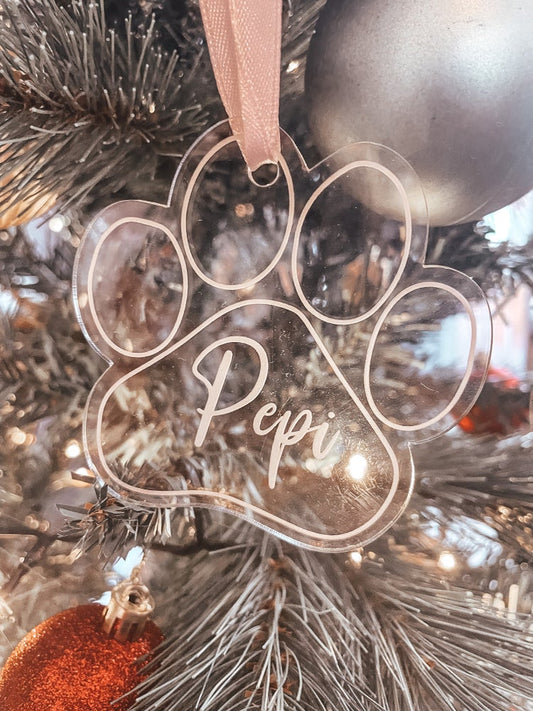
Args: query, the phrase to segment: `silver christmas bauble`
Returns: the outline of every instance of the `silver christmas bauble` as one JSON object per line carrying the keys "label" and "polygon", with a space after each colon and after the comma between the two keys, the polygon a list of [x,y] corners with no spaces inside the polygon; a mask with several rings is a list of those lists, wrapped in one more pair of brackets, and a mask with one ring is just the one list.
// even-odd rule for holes
{"label": "silver christmas bauble", "polygon": [[[325,156],[352,141],[372,141],[391,147],[411,163],[420,177],[428,202],[431,224],[448,225],[475,220],[517,199],[533,187],[533,0],[333,0],[329,0],[321,15],[309,52],[306,81],[311,126],[318,146]],[[390,191],[375,189],[369,205],[381,213],[394,215]],[[422,220],[423,205],[415,205],[415,216]]]}

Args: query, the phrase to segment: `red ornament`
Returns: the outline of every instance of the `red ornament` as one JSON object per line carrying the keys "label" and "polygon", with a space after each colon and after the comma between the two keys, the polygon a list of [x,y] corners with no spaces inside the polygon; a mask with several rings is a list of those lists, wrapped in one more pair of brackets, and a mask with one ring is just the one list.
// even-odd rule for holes
{"label": "red ornament", "polygon": [[0,710],[6,711],[123,711],[130,708],[136,698],[133,694],[115,704],[111,702],[132,690],[146,675],[137,660],[152,651],[163,639],[161,631],[153,622],[147,621],[141,636],[135,641],[121,642],[103,631],[105,608],[95,603],[76,607],[63,611],[40,624],[21,641],[9,657],[0,675]]}
{"label": "red ornament", "polygon": [[470,434],[490,434],[509,435],[523,428],[529,427],[530,407],[529,403],[530,397],[529,392],[522,390],[520,382],[513,374],[503,369],[489,368],[487,380],[478,399],[467,415],[462,418],[458,424],[466,432]]}

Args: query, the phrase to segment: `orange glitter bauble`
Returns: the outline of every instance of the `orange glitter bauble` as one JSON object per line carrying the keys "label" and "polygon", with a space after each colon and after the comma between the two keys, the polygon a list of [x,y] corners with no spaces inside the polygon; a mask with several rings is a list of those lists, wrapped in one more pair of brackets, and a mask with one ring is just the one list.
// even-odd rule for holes
{"label": "orange glitter bauble", "polygon": [[101,605],[91,604],[68,609],[41,623],[20,642],[10,656],[0,674],[0,711],[120,711],[124,711],[131,707],[135,699],[133,694],[115,704],[110,703],[130,691],[146,676],[136,660],[152,651],[163,639],[160,629],[152,622],[148,621],[141,638],[133,642],[119,642],[102,631],[104,609]]}

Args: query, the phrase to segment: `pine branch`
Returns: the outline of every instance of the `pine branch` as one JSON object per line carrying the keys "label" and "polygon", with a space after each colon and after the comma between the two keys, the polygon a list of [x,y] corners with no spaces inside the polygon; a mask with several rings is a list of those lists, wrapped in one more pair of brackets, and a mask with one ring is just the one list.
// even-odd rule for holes
{"label": "pine branch", "polygon": [[424,513],[424,518],[439,521],[442,529],[462,523],[464,529],[477,528],[476,538],[480,537],[480,528],[475,522],[483,521],[486,533],[505,547],[507,554],[518,559],[529,560],[533,552],[533,485],[531,477],[531,459],[532,435],[521,433],[502,438],[491,436],[478,437],[470,435],[440,438],[428,445],[420,445],[414,449],[415,464],[418,474],[415,498],[411,501],[411,509]]}
{"label": "pine branch", "polygon": [[[533,644],[527,636],[527,618],[494,613],[466,588],[447,584],[436,574],[390,556],[384,561],[366,559],[358,572],[342,559],[283,547],[268,537],[249,549],[194,557],[179,576],[185,582],[179,591],[162,595],[164,609],[173,609],[171,630],[153,665],[151,677],[142,685],[133,711],[214,710],[309,711],[337,709],[375,711],[454,711],[459,708],[471,711],[508,711],[512,699],[529,698],[533,690],[533,682],[528,672],[533,658]],[[158,582],[163,591],[166,586],[164,579]]]}
{"label": "pine branch", "polygon": [[533,618],[493,611],[484,606],[479,597],[459,585],[447,585],[435,575],[409,564],[389,561],[381,566],[373,564],[364,569],[363,575],[357,582],[363,611],[360,618],[375,641],[372,659],[367,660],[373,665],[367,673],[373,678],[380,701],[388,711],[454,711],[459,708],[471,711],[508,711],[513,701],[521,709],[533,693],[533,680],[528,671],[533,660],[533,643],[527,632]]}
{"label": "pine branch", "polygon": [[76,2],[58,7],[53,0],[43,0],[37,4],[26,0],[19,3],[7,0],[0,26],[0,145],[4,146],[3,159],[4,184],[0,189],[0,208],[6,210],[14,201],[33,200],[44,193],[61,197],[64,206],[83,203],[89,195],[108,195],[124,187],[142,164],[145,179],[155,173],[159,153],[179,153],[200,130],[207,116],[195,97],[194,80],[203,56],[203,49],[195,41],[194,28],[181,27],[189,52],[186,59],[174,53],[166,54],[159,49],[155,18],[148,23],[142,37],[134,34],[131,16],[125,19],[125,37],[107,26],[103,4]]}
{"label": "pine branch", "polygon": [[[183,4],[176,8],[169,2],[132,5],[133,12],[121,20],[118,5],[110,3],[111,26],[107,22],[104,0],[99,3],[71,2],[59,5],[53,1],[7,0],[0,14],[0,154],[3,177],[0,181],[0,214],[22,205],[18,220],[31,215],[36,202],[42,199],[47,206],[56,199],[66,208],[125,190],[128,195],[165,200],[175,163],[164,156],[180,156],[207,123],[212,123],[224,116],[210,69],[197,3],[185,11]],[[292,67],[284,86],[284,95],[302,91],[305,51],[321,2],[306,3],[301,0],[289,5],[284,38],[284,67]],[[161,183],[149,184],[160,175]],[[136,175],[142,165],[142,180]]]}
{"label": "pine branch", "polygon": [[481,223],[456,226],[433,228],[430,232],[426,260],[427,264],[442,264],[465,272],[479,284],[485,293],[507,297],[513,294],[520,283],[533,288],[533,240],[521,247],[507,243],[495,245],[490,243],[490,230]]}
{"label": "pine branch", "polygon": [[352,596],[350,585],[340,569],[329,565],[330,581],[316,577],[312,559],[305,555],[302,559],[286,556],[272,539],[266,538],[256,547],[234,553],[220,553],[194,558],[184,576],[186,583],[175,600],[167,600],[166,605],[173,605],[177,613],[173,623],[173,632],[164,644],[150,680],[143,686],[134,711],[189,709],[227,711],[251,709],[294,711],[338,709],[344,711],[368,708],[360,677],[360,659],[369,640],[366,631],[350,608],[342,609]]}
{"label": "pine branch", "polygon": [[[312,34],[320,11],[325,4],[326,0],[284,0],[285,9],[282,39],[281,95],[287,104],[290,100],[303,95],[304,87],[304,79],[307,53]],[[281,112],[285,114],[284,108],[282,100]]]}

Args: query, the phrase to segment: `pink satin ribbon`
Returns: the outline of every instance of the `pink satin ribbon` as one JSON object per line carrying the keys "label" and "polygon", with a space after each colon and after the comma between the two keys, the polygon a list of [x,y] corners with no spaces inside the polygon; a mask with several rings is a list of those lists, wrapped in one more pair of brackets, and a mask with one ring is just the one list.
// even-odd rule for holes
{"label": "pink satin ribbon", "polygon": [[280,153],[279,107],[281,44],[282,0],[199,0],[211,60],[219,92],[227,112],[232,130],[250,170],[254,170],[264,163],[277,163]]}

